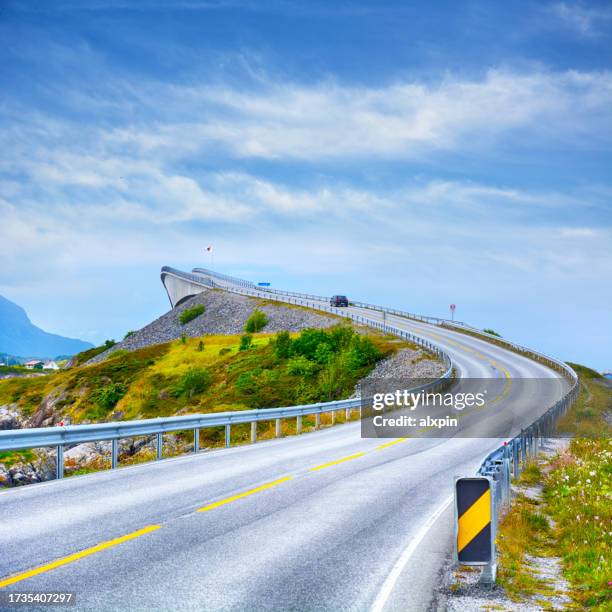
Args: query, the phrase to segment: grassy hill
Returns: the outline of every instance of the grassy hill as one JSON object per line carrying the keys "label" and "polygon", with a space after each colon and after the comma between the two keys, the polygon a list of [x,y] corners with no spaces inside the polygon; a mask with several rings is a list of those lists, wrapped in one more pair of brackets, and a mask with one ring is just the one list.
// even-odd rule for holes
{"label": "grassy hill", "polygon": [[398,348],[409,345],[391,337],[368,331],[359,334],[349,326],[339,325],[327,330],[305,330],[300,333],[288,333],[244,335],[211,335],[200,338],[186,338],[129,352],[117,351],[107,360],[95,365],[75,367],[41,378],[13,379],[0,382],[0,404],[14,404],[30,426],[45,426],[67,418],[73,423],[158,417],[197,412],[211,412],[275,406],[338,399],[350,395],[358,381],[369,372],[376,362]]}

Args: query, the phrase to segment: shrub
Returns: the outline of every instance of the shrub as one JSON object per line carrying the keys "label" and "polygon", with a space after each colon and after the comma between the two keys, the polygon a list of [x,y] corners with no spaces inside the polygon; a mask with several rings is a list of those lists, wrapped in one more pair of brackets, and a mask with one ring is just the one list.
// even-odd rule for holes
{"label": "shrub", "polygon": [[257,392],[257,387],[256,374],[253,372],[247,372],[241,374],[236,380],[235,385],[236,389],[240,394],[245,395],[253,395]]}
{"label": "shrub", "polygon": [[231,349],[228,347],[224,347],[219,350],[219,355],[222,356],[231,352]]}
{"label": "shrub", "polygon": [[198,349],[197,347],[198,352],[202,352],[204,349],[204,344],[202,340],[200,340],[198,344]]}
{"label": "shrub", "polygon": [[355,336],[351,342],[351,348],[349,354],[349,367],[354,370],[374,363],[381,357],[381,353],[377,347],[372,342],[369,338],[360,338],[359,336]]}
{"label": "shrub", "polygon": [[239,351],[244,351],[250,349],[252,345],[252,337],[250,334],[246,334],[242,336],[241,336],[239,348]]}
{"label": "shrub", "polygon": [[289,332],[285,331],[281,331],[276,334],[275,347],[275,353],[278,358],[282,359],[286,359],[290,356],[291,352],[292,341]]}
{"label": "shrub", "polygon": [[181,325],[185,325],[199,316],[205,312],[205,307],[202,305],[197,305],[190,308],[185,309],[179,316],[179,320]]}
{"label": "shrub", "polygon": [[268,322],[268,318],[266,314],[262,311],[256,308],[251,314],[247,320],[245,326],[245,331],[249,333],[255,333],[260,331],[266,326]]}
{"label": "shrub", "polygon": [[212,377],[209,371],[204,368],[198,368],[192,367],[184,373],[175,391],[175,395],[186,395],[190,397],[197,394],[201,394],[209,388],[212,383]]}
{"label": "shrub", "polygon": [[499,337],[501,338],[502,336],[494,330],[489,328],[485,328],[487,329],[483,329],[483,332],[490,334],[494,336]]}
{"label": "shrub", "polygon": [[126,332],[125,337],[124,335],[124,340],[135,334],[135,331],[129,330],[131,331]]}
{"label": "shrub", "polygon": [[328,334],[322,330],[309,328],[302,331],[299,337],[292,341],[291,350],[292,354],[301,355],[309,359],[314,359],[318,345],[327,342],[328,338]]}
{"label": "shrub", "polygon": [[288,360],[287,365],[287,373],[293,375],[308,375],[316,372],[318,368],[317,364],[309,360],[303,356],[299,355]]}
{"label": "shrub", "polygon": [[91,398],[98,406],[107,410],[114,408],[127,391],[126,385],[119,383],[111,383],[109,384],[97,389],[92,393]]}
{"label": "shrub", "polygon": [[107,349],[112,348],[116,343],[117,342],[113,339],[107,339],[104,343],[104,348]]}
{"label": "shrub", "polygon": [[318,344],[317,348],[315,352],[314,358],[316,362],[323,365],[329,363],[333,355],[333,350],[330,344],[323,342]]}

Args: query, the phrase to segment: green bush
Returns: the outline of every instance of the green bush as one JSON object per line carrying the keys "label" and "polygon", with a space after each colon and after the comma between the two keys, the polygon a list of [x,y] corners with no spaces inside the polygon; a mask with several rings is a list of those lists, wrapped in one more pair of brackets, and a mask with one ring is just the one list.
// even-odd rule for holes
{"label": "green bush", "polygon": [[275,355],[280,359],[286,359],[290,356],[291,352],[292,342],[289,332],[285,331],[281,331],[276,334],[275,345],[274,344],[275,351]]}
{"label": "green bush", "polygon": [[300,355],[298,355],[288,360],[287,365],[287,373],[293,375],[307,375],[312,374],[319,369],[318,365],[305,357]]}
{"label": "green bush", "polygon": [[128,338],[136,333],[136,332],[131,330],[127,332],[126,333],[124,336],[124,340]]}
{"label": "green bush", "polygon": [[104,342],[104,346],[105,350],[113,347],[116,343],[117,342],[113,339],[108,339]]}
{"label": "green bush", "polygon": [[95,390],[91,395],[91,399],[101,408],[108,410],[114,408],[127,391],[127,386],[121,383],[111,383]]}
{"label": "green bush", "polygon": [[224,347],[219,350],[219,355],[222,356],[231,352],[231,349],[228,347]]}
{"label": "green bush", "polygon": [[247,320],[245,326],[245,331],[249,333],[255,333],[260,331],[266,326],[268,322],[268,318],[266,314],[262,311],[256,308],[251,314]]}
{"label": "green bush", "polygon": [[201,339],[198,344],[198,349],[197,347],[198,352],[203,352],[204,350],[204,343]]}
{"label": "green bush", "polygon": [[202,393],[208,389],[212,383],[212,377],[208,369],[192,367],[184,373],[175,391],[175,396],[184,395],[191,397]]}
{"label": "green bush", "polygon": [[242,336],[241,336],[239,348],[239,351],[244,351],[250,349],[252,345],[252,337],[250,334],[246,334]]}
{"label": "green bush", "polygon": [[185,309],[179,316],[179,320],[181,325],[185,325],[199,316],[205,312],[205,307],[202,305],[197,305],[190,308]]}
{"label": "green bush", "polygon": [[372,342],[369,338],[362,338],[356,335],[351,342],[351,347],[349,353],[349,367],[355,370],[366,366],[371,365],[381,358],[381,353]]}

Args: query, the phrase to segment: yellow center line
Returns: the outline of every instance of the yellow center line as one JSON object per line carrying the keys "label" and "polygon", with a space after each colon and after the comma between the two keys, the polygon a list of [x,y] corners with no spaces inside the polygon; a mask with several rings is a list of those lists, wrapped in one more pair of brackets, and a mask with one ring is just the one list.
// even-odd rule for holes
{"label": "yellow center line", "polygon": [[206,512],[235,501],[252,495],[261,491],[272,488],[293,478],[293,476],[287,476],[274,481],[273,481],[252,489],[243,492],[207,505],[197,510],[197,512]]}
{"label": "yellow center line", "polygon": [[86,549],[30,570],[11,576],[0,581],[0,588],[2,588],[29,578],[49,571],[71,563],[80,559],[130,540],[134,539],[161,528],[161,525],[151,525],[144,528],[126,535],[107,541]]}
{"label": "yellow center line", "polygon": [[405,441],[409,439],[408,437],[403,437],[405,438],[400,438],[387,443],[382,444],[376,447],[376,450],[379,451],[394,445]]}
{"label": "yellow center line", "polygon": [[322,469],[340,464],[350,460],[352,460],[363,456],[367,453],[363,452],[359,453],[326,463],[320,465],[309,469],[309,471],[317,471]]}

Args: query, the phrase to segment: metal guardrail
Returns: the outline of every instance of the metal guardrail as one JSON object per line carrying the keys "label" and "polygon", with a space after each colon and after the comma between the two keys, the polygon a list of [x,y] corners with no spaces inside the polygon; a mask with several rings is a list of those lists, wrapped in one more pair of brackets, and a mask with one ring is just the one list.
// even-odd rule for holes
{"label": "metal guardrail", "polygon": [[[245,285],[246,282],[250,287],[262,292],[267,293],[329,303],[331,297],[312,294],[273,289],[268,287],[260,287],[251,282],[221,274],[205,268],[193,268],[192,273],[199,274],[211,279],[218,278],[232,283]],[[399,316],[410,319],[433,324],[438,325],[445,323],[453,323],[450,319],[421,315],[401,310],[384,307],[364,302],[349,300],[349,304],[353,306]]]}

